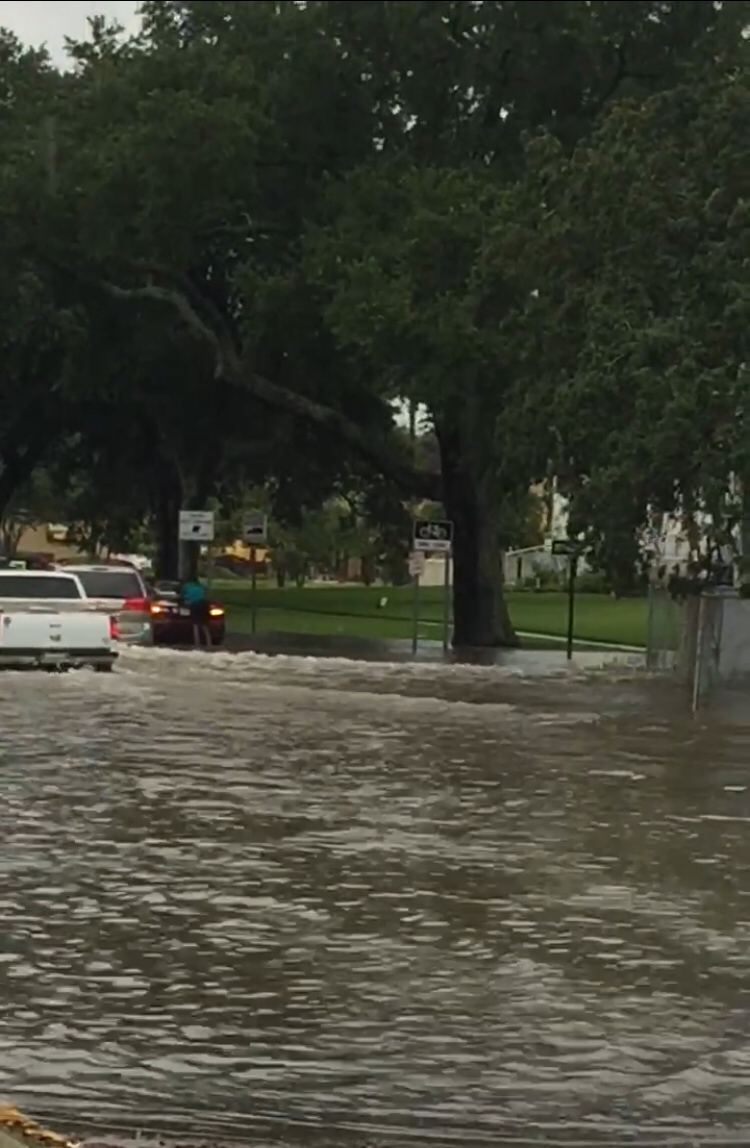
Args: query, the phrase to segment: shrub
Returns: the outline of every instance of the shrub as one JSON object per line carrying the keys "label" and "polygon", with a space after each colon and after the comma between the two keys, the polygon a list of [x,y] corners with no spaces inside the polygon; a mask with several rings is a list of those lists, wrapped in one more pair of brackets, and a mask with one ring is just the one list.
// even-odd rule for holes
{"label": "shrub", "polygon": [[601,572],[590,571],[586,571],[578,576],[576,584],[577,592],[595,594],[607,594],[611,593],[611,588],[605,575]]}
{"label": "shrub", "polygon": [[547,591],[558,590],[564,587],[567,582],[567,573],[559,571],[553,568],[539,566],[532,577],[533,589],[540,591]]}

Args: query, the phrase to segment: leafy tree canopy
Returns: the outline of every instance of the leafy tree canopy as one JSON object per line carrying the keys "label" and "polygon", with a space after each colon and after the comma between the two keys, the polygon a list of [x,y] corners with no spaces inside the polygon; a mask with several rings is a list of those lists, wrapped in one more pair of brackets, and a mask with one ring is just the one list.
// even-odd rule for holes
{"label": "leafy tree canopy", "polygon": [[[0,210],[5,218],[0,386],[18,397],[0,418],[0,487],[24,480],[50,445],[50,427],[74,436],[78,470],[104,466],[118,488],[137,472],[137,490],[107,497],[136,514],[146,510],[174,535],[175,508],[262,481],[283,501],[323,502],[335,489],[384,482],[401,495],[438,499],[456,522],[455,641],[482,645],[514,641],[500,586],[500,553],[522,522],[530,482],[556,470],[590,516],[629,483],[634,511],[617,511],[630,534],[649,506],[708,497],[730,470],[746,467],[746,441],[738,430],[746,405],[747,256],[746,252],[747,2],[431,1],[144,3],[144,33],[126,40],[97,19],[89,43],[71,46],[74,70],[63,76],[7,38],[0,45],[0,81],[10,93],[0,113]],[[395,431],[391,401],[398,396],[423,403],[430,413],[439,454],[439,477]]]}

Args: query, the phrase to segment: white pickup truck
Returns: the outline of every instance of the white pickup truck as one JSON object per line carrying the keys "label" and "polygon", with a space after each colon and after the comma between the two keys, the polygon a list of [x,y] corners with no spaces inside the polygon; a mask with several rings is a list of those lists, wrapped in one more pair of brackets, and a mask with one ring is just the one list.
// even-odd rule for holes
{"label": "white pickup truck", "polygon": [[118,636],[116,619],[93,609],[87,599],[82,584],[76,576],[58,571],[40,571],[0,569],[0,668],[20,669],[29,668],[60,669],[90,667],[100,672],[110,672],[118,655],[115,647]]}

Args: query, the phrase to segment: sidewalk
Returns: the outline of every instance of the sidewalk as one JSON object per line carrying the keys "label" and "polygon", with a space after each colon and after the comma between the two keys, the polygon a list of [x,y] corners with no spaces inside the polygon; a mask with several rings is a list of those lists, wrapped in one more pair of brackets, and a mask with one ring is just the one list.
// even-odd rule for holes
{"label": "sidewalk", "polygon": [[[411,642],[403,639],[380,640],[329,635],[263,632],[254,636],[247,633],[227,633],[224,649],[231,653],[253,652],[265,655],[331,658],[347,658],[360,661],[440,663],[451,665],[494,665],[531,671],[546,668],[564,668],[567,664],[564,638],[550,636],[550,642],[555,641],[554,649],[533,649],[482,648],[444,651],[441,641],[420,640],[415,656],[412,652]],[[630,664],[645,657],[645,649],[587,642],[574,645],[572,665],[595,668],[617,660]],[[545,635],[528,635],[529,639],[544,639]]]}
{"label": "sidewalk", "polygon": [[[574,638],[574,650],[598,649],[618,651],[624,653],[645,654],[645,647],[632,646],[600,641],[595,639],[584,639]],[[559,635],[526,631],[516,631],[519,639],[533,641],[543,641],[563,645],[567,645],[567,637]],[[443,623],[430,621],[420,621],[420,627],[435,627],[442,631]]]}

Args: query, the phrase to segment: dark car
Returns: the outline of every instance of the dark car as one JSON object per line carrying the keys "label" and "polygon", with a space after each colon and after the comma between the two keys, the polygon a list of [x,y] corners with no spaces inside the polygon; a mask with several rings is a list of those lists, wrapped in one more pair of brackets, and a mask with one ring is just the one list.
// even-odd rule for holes
{"label": "dark car", "polygon": [[[192,646],[194,642],[194,631],[189,608],[181,603],[179,582],[159,581],[151,589],[151,609],[154,644],[166,646]],[[208,628],[212,647],[222,646],[225,639],[225,610],[216,603],[208,602]]]}
{"label": "dark car", "polygon": [[17,555],[18,554],[12,557],[6,556],[0,557],[0,569],[40,570],[40,571],[53,569],[54,565],[54,559],[52,555],[48,554]]}

